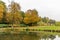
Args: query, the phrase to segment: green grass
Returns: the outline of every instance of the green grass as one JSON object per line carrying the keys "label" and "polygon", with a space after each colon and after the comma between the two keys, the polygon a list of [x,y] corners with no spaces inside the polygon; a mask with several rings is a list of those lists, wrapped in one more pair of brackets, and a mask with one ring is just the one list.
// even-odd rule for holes
{"label": "green grass", "polygon": [[37,29],[46,30],[60,30],[60,26],[46,26],[42,27],[42,26]]}
{"label": "green grass", "polygon": [[35,29],[46,30],[60,30],[60,26],[37,26],[35,27],[27,27],[30,29]]}
{"label": "green grass", "polygon": [[3,27],[7,27],[9,25],[7,24],[0,24],[0,28]]}
{"label": "green grass", "polygon": [[[31,27],[14,27],[14,29],[22,30],[25,29],[26,30],[27,28],[31,30],[31,29],[34,29],[34,30],[41,30],[42,31],[42,30],[60,30],[60,26],[31,26]],[[8,27],[8,24],[0,24],[0,28],[2,28],[2,29],[4,28],[10,30],[12,28]],[[4,26],[7,26],[7,27],[4,27]],[[8,27],[8,28],[7,27]]]}

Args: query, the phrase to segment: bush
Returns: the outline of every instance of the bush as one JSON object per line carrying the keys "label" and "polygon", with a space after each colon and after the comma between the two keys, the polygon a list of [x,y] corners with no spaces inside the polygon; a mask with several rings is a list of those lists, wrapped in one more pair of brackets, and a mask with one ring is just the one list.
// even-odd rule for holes
{"label": "bush", "polygon": [[0,24],[0,28],[3,28],[8,27],[8,24]]}
{"label": "bush", "polygon": [[21,27],[27,27],[27,25],[25,24],[20,24]]}

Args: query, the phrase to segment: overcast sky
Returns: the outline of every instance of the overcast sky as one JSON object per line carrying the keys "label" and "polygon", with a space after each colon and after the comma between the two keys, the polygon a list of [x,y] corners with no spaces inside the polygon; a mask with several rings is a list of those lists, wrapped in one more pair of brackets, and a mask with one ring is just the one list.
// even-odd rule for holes
{"label": "overcast sky", "polygon": [[[40,13],[38,14],[42,17],[46,17],[44,16],[51,18],[52,19],[56,19],[54,20],[60,21],[60,0],[14,0],[14,1],[19,3],[20,4],[23,11],[25,11],[29,9],[35,9]],[[8,0],[2,0],[7,3],[7,6],[9,4]],[[11,1],[12,0],[10,0],[10,1]]]}

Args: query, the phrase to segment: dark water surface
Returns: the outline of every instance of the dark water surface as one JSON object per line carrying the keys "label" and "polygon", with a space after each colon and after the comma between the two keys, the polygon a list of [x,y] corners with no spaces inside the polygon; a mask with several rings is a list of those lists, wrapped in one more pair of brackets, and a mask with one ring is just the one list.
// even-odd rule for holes
{"label": "dark water surface", "polygon": [[0,40],[59,40],[60,39],[59,35],[60,37],[60,33],[56,33],[48,32],[22,32],[18,33],[0,33]]}

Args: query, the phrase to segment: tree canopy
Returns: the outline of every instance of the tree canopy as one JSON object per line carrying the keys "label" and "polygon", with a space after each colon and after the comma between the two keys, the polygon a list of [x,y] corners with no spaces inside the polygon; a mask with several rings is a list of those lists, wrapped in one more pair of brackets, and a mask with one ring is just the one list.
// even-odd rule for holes
{"label": "tree canopy", "polygon": [[[55,24],[55,20],[49,19],[48,17],[45,17],[43,18],[40,16],[38,15],[38,11],[36,9],[29,9],[27,11],[24,12],[24,11],[21,10],[21,6],[19,5],[19,3],[16,3],[16,2],[11,2],[11,4],[8,5],[9,9],[6,7],[5,3],[3,1],[0,1],[0,23],[6,24],[7,23],[7,24],[24,24],[30,26],[38,25],[39,21],[41,25],[42,22],[43,24]],[[8,9],[8,10],[7,9]],[[9,11],[8,10],[9,10]]]}

